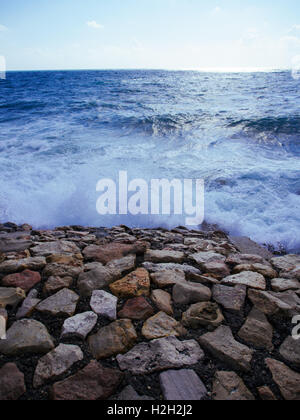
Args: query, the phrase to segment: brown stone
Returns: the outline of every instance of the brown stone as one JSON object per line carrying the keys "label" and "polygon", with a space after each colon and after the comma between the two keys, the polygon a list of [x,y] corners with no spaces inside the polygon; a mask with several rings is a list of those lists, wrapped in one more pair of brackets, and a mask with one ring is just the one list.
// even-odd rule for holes
{"label": "brown stone", "polygon": [[126,298],[144,296],[150,296],[150,279],[148,271],[142,268],[139,268],[122,279],[110,285],[110,289],[115,296],[122,298]]}
{"label": "brown stone", "polygon": [[176,336],[176,337],[185,335],[187,332],[180,323],[173,318],[169,316],[163,312],[159,312],[159,313],[152,317],[147,320],[144,324],[142,331],[143,336],[149,340],[161,338],[171,336]]}
{"label": "brown stone", "polygon": [[157,289],[152,292],[151,297],[151,298],[153,302],[159,310],[164,312],[168,315],[172,316],[174,312],[172,306],[172,299],[170,294],[162,290],[158,289]]}
{"label": "brown stone", "polygon": [[186,282],[186,277],[184,272],[180,270],[167,270],[163,271],[159,271],[155,273],[151,274],[151,279],[154,284],[158,287],[162,288]]}
{"label": "brown stone", "polygon": [[251,271],[256,272],[268,278],[273,279],[279,276],[278,275],[277,273],[272,267],[268,265],[258,264],[243,264],[235,267],[233,271],[234,274],[238,274],[243,272],[246,271]]}
{"label": "brown stone", "polygon": [[273,379],[280,389],[281,393],[286,400],[291,400],[300,401],[300,374],[293,371],[282,363],[274,359],[266,359],[266,363],[272,374]]}
{"label": "brown stone", "polygon": [[197,329],[202,326],[207,327],[214,329],[221,325],[224,320],[224,318],[220,309],[217,304],[210,302],[205,302],[203,303],[198,303],[191,306],[183,315],[182,319],[183,325],[189,328]]}
{"label": "brown stone", "polygon": [[122,318],[134,320],[145,320],[147,319],[154,314],[154,310],[153,308],[144,297],[137,297],[139,298],[134,298],[127,301],[124,306],[122,310],[118,313],[119,318]]}
{"label": "brown stone", "polygon": [[245,385],[241,378],[234,372],[226,372],[220,371],[216,373],[215,378],[213,385],[213,399],[217,401],[252,401],[256,399]]}
{"label": "brown stone", "polygon": [[63,277],[65,278],[57,277],[50,277],[45,284],[44,288],[43,289],[44,293],[48,294],[52,294],[57,292],[61,290],[62,289],[71,287],[73,283],[73,278],[71,277]]}
{"label": "brown stone", "polygon": [[230,287],[221,285],[214,285],[213,290],[213,298],[218,304],[222,305],[225,309],[238,312],[243,308],[247,294],[247,290],[246,286],[238,285],[234,287]]}
{"label": "brown stone", "polygon": [[162,250],[148,250],[145,255],[145,261],[156,263],[176,263],[180,264],[184,261],[185,255],[183,252],[176,251]]}
{"label": "brown stone", "polygon": [[209,301],[211,298],[211,290],[207,287],[201,284],[194,283],[190,282],[184,282],[186,283],[177,284],[174,286],[172,295],[174,303],[182,305]]}
{"label": "brown stone", "polygon": [[290,291],[285,292],[281,293],[269,292],[264,292],[256,290],[249,290],[248,295],[249,298],[255,307],[265,314],[269,316],[282,316],[286,318],[289,318],[299,314],[300,306],[300,298],[294,292]]}
{"label": "brown stone", "polygon": [[266,401],[276,401],[277,399],[269,387],[265,386],[258,388],[258,392],[260,396],[261,400]]}
{"label": "brown stone", "polygon": [[67,255],[53,254],[55,255],[51,255],[46,258],[48,264],[58,264],[75,266],[82,266],[83,262],[83,258],[81,254]]}
{"label": "brown stone", "polygon": [[245,323],[238,333],[239,337],[247,343],[260,348],[264,348],[270,351],[272,351],[274,347],[272,342],[273,338],[273,329],[271,325],[265,315],[257,309],[253,308],[247,319]]}
{"label": "brown stone", "polygon": [[12,363],[6,363],[0,370],[0,401],[14,401],[19,399],[26,391],[24,379],[24,373],[20,372],[16,365]]}
{"label": "brown stone", "polygon": [[2,279],[1,284],[6,287],[14,287],[23,289],[26,293],[30,290],[37,284],[41,281],[41,277],[39,273],[28,270],[26,270],[21,273],[19,273],[8,275]]}
{"label": "brown stone", "polygon": [[147,248],[147,244],[142,242],[136,242],[135,244],[131,245],[119,243],[112,243],[100,246],[95,245],[91,245],[85,248],[83,252],[84,257],[88,260],[92,260],[100,262],[105,265],[111,261],[115,260],[119,260],[126,256],[130,254],[143,254]]}
{"label": "brown stone", "polygon": [[250,271],[243,271],[242,273],[229,276],[223,279],[222,282],[223,284],[234,285],[243,285],[253,289],[266,290],[266,280],[261,274]]}

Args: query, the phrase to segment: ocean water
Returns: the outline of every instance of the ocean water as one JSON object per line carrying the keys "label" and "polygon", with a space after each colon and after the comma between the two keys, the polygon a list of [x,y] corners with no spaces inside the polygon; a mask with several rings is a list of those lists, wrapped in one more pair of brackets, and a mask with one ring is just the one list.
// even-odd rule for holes
{"label": "ocean water", "polygon": [[172,227],[184,223],[183,217],[175,216],[166,218],[150,216],[100,216],[96,211],[96,182],[102,178],[116,178],[119,170],[127,170],[130,178],[205,179],[205,217],[207,222],[217,224],[236,235],[246,235],[261,243],[283,244],[291,250],[299,249],[300,242],[300,81],[294,80],[290,72],[248,73],[205,73],[189,71],[60,71],[56,72],[8,72],[6,80],[0,80],[0,222],[30,223],[36,227],[50,227],[69,224],[105,226],[121,223],[143,227],[163,226]]}

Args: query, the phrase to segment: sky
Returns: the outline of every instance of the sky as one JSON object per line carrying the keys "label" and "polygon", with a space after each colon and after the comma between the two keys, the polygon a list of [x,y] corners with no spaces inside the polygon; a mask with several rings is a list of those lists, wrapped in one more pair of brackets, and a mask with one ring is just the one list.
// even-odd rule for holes
{"label": "sky", "polygon": [[300,66],[300,0],[118,0],[0,0],[0,59],[0,63],[6,62],[7,70],[88,69],[126,69],[130,68],[157,69],[188,69],[221,70],[259,68],[279,69]]}

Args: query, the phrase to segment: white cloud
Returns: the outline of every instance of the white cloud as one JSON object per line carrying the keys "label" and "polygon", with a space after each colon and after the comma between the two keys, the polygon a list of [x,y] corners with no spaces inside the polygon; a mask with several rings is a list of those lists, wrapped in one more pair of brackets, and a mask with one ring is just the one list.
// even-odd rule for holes
{"label": "white cloud", "polygon": [[94,20],[93,21],[89,21],[87,22],[87,26],[88,26],[95,29],[103,29],[104,27],[103,25],[99,24]]}
{"label": "white cloud", "polygon": [[223,10],[218,6],[216,7],[212,10],[212,14],[214,15],[218,14]]}
{"label": "white cloud", "polygon": [[280,38],[280,43],[283,45],[290,44],[288,45],[293,45],[295,46],[300,45],[300,38],[299,38],[295,36],[284,36]]}
{"label": "white cloud", "polygon": [[5,26],[0,24],[0,33],[2,31],[6,31],[7,29],[7,27]]}

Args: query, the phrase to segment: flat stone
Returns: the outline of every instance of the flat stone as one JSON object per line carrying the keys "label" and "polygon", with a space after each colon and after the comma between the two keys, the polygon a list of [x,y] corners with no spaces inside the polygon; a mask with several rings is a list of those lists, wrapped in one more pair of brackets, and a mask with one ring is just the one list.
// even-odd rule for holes
{"label": "flat stone", "polygon": [[266,401],[276,401],[277,399],[269,387],[265,386],[264,386],[257,389],[260,396],[261,400]]}
{"label": "flat stone", "polygon": [[217,304],[210,302],[205,302],[203,303],[199,303],[192,305],[184,314],[183,312],[182,321],[183,325],[188,328],[197,329],[201,327],[208,327],[214,329],[221,325],[224,320],[223,314]]}
{"label": "flat stone", "polygon": [[150,279],[148,271],[142,268],[139,268],[122,279],[114,283],[110,284],[110,289],[113,294],[121,298],[126,298],[144,296],[150,296]]}
{"label": "flat stone", "polygon": [[288,279],[299,280],[300,280],[300,265],[298,265],[295,269],[288,271],[283,271],[280,273],[282,277],[284,277]]}
{"label": "flat stone", "polygon": [[149,340],[161,338],[171,336],[184,336],[187,332],[180,323],[173,318],[169,316],[163,312],[159,312],[159,313],[152,317],[147,320],[144,324],[142,331],[142,335]]}
{"label": "flat stone", "polygon": [[135,255],[138,254],[142,254],[146,251],[147,245],[142,242],[137,242],[133,245],[118,243],[112,243],[99,246],[95,245],[91,245],[85,248],[83,252],[84,257],[88,260],[92,260],[100,262],[105,265],[112,261],[121,259],[131,254]]}
{"label": "flat stone", "polygon": [[21,396],[25,394],[26,390],[24,378],[24,374],[20,371],[14,363],[8,363],[0,368],[0,401],[14,401],[18,400]]}
{"label": "flat stone", "polygon": [[257,264],[243,264],[235,267],[233,271],[234,274],[238,274],[247,271],[252,271],[260,274],[267,278],[272,279],[278,277],[278,273],[270,266],[269,265]]}
{"label": "flat stone", "polygon": [[80,249],[72,242],[60,240],[61,241],[49,242],[44,242],[39,244],[32,248],[31,247],[31,252],[33,256],[40,257],[46,257],[50,255],[54,255],[56,254],[63,255],[67,255],[80,254]]}
{"label": "flat stone", "polygon": [[145,320],[147,319],[154,314],[154,310],[153,308],[144,297],[137,297],[139,298],[134,298],[127,301],[124,306],[122,310],[118,313],[119,318],[122,318],[134,320]]}
{"label": "flat stone", "polygon": [[209,263],[216,263],[216,262],[220,263],[224,263],[226,259],[226,257],[221,254],[211,251],[207,252],[201,252],[191,255],[190,258],[196,262],[200,267],[202,270],[206,271],[206,265]]}
{"label": "flat stone", "polygon": [[19,288],[12,288],[0,287],[0,308],[4,308],[4,309],[8,306],[15,307],[26,298],[26,294],[25,294],[24,290],[23,290]]}
{"label": "flat stone", "polygon": [[0,264],[0,273],[4,275],[9,274],[13,274],[17,272],[23,271],[27,269],[34,271],[38,271],[43,269],[46,265],[46,259],[43,257],[37,257],[33,258],[28,258],[16,260],[6,260]]}
{"label": "flat stone", "polygon": [[283,292],[289,290],[300,290],[300,283],[298,280],[294,280],[279,278],[274,278],[271,283],[272,287],[272,290],[276,292]]}
{"label": "flat stone", "polygon": [[117,308],[118,298],[102,290],[98,290],[93,292],[91,300],[90,305],[92,309],[96,314],[104,317],[107,318],[112,321],[117,319]]}
{"label": "flat stone", "polygon": [[145,255],[145,261],[146,261],[154,263],[175,263],[182,264],[185,258],[185,254],[183,252],[164,250],[148,250]]}
{"label": "flat stone", "polygon": [[83,400],[89,401],[104,400],[109,398],[116,390],[123,380],[123,375],[119,370],[115,369],[106,368],[95,361],[92,362],[82,370],[61,382],[54,384],[52,388],[52,396],[54,400],[78,401]]}
{"label": "flat stone", "polygon": [[123,258],[109,262],[107,265],[108,268],[113,268],[118,270],[122,273],[129,271],[131,271],[135,269],[136,261],[136,255],[132,254],[134,255],[129,255]]}
{"label": "flat stone", "polygon": [[164,312],[168,315],[172,316],[174,312],[172,306],[172,298],[170,294],[165,291],[159,289],[155,289],[151,294],[151,299],[156,306],[159,310]]}
{"label": "flat stone", "polygon": [[74,279],[77,279],[80,274],[81,274],[83,270],[82,267],[73,266],[60,264],[48,264],[43,271],[43,277],[47,279],[51,277],[62,277],[60,278],[70,277]]}
{"label": "flat stone", "polygon": [[20,288],[27,292],[33,288],[36,284],[40,283],[41,279],[41,277],[39,273],[38,272],[34,272],[30,270],[25,270],[21,273],[11,274],[4,277],[1,282],[1,285],[7,287],[11,287]]}
{"label": "flat stone", "polygon": [[202,265],[202,269],[208,276],[212,276],[212,275],[219,279],[229,276],[231,272],[229,268],[225,263],[225,262],[220,261],[216,260],[218,261],[211,261],[207,263],[203,263]]}
{"label": "flat stone", "polygon": [[178,271],[178,270],[182,272],[186,275],[186,279],[191,281],[195,281],[196,282],[201,280],[201,271],[198,269],[192,266],[185,264],[176,264],[172,263],[160,264],[155,264],[148,262],[146,262],[141,265],[150,272],[152,273],[156,273],[164,271]]}
{"label": "flat stone", "polygon": [[154,401],[154,399],[150,397],[146,396],[141,396],[137,393],[133,387],[129,385],[130,386],[125,387],[119,395],[113,400],[122,401]]}
{"label": "flat stone", "polygon": [[93,291],[98,290],[105,288],[115,281],[121,277],[121,272],[114,268],[109,268],[103,267],[98,265],[98,266],[87,272],[80,274],[78,281],[78,287],[81,295],[89,297],[92,295]]}
{"label": "flat stone", "polygon": [[282,363],[274,359],[266,359],[266,363],[272,374],[274,382],[277,384],[280,389],[281,393],[286,400],[290,400],[299,401],[300,399],[300,375],[292,370]]}
{"label": "flat stone", "polygon": [[139,344],[126,354],[117,356],[117,360],[121,370],[129,372],[136,375],[140,375],[163,371],[169,369],[180,369],[188,366],[192,366],[204,359],[204,353],[198,344],[195,340],[184,341],[180,341],[175,337],[168,337]]}
{"label": "flat stone", "polygon": [[281,293],[269,292],[263,292],[255,290],[249,290],[248,295],[249,298],[255,307],[268,316],[281,316],[286,318],[290,318],[294,316],[299,314],[300,310],[300,299],[295,292],[289,291]]}
{"label": "flat stone", "polygon": [[71,345],[60,344],[59,346],[46,355],[40,359],[38,363],[34,374],[33,383],[34,388],[38,388],[44,384],[49,380],[54,380],[58,378],[65,373],[76,363],[83,360],[84,356],[79,346]]}
{"label": "flat stone", "polygon": [[80,254],[64,255],[66,254],[55,254],[47,257],[46,260],[48,264],[57,264],[74,266],[74,267],[83,265],[83,256]]}
{"label": "flat stone", "polygon": [[294,270],[298,266],[300,266],[300,255],[296,255],[290,254],[292,255],[287,255],[280,257],[273,258],[271,261],[272,264],[277,271],[284,272],[289,272]]}
{"label": "flat stone", "polygon": [[62,330],[61,338],[72,336],[78,337],[80,339],[85,340],[88,335],[93,329],[97,323],[98,317],[94,312],[86,312],[74,316],[74,317],[69,318],[64,322]]}
{"label": "flat stone", "polygon": [[250,254],[259,256],[267,260],[270,260],[273,256],[273,254],[265,248],[261,246],[247,237],[236,237],[230,236],[232,237],[228,237],[233,244],[239,251],[240,252],[244,254]]}
{"label": "flat stone", "polygon": [[79,296],[74,292],[68,289],[63,289],[54,295],[41,302],[36,308],[39,312],[46,313],[53,316],[71,316],[75,314],[77,304],[79,300]]}
{"label": "flat stone", "polygon": [[236,373],[232,372],[228,372],[218,371],[216,373],[213,385],[213,400],[218,401],[252,401],[256,399],[245,385],[243,381]]}
{"label": "flat stone", "polygon": [[128,351],[134,344],[137,339],[137,335],[133,325],[130,320],[118,320],[105,327],[101,328],[98,333],[94,335],[89,337],[88,341],[91,352],[97,360],[107,358]]}
{"label": "flat stone", "polygon": [[211,290],[207,287],[201,284],[186,282],[187,283],[176,284],[173,289],[173,299],[174,303],[182,305],[184,304],[188,304],[209,301],[212,295]]}
{"label": "flat stone", "polygon": [[7,339],[0,341],[0,353],[10,356],[16,356],[26,354],[33,354],[38,353],[45,354],[52,350],[54,347],[53,341],[45,326],[39,322],[34,320],[27,320],[23,319],[14,323],[7,332]]}
{"label": "flat stone", "polygon": [[62,289],[71,287],[73,283],[73,278],[71,277],[66,277],[62,278],[60,277],[55,277],[51,276],[47,281],[44,286],[43,291],[45,294],[49,294],[50,295],[56,293]]}
{"label": "flat stone", "polygon": [[245,323],[238,333],[239,337],[248,344],[252,345],[259,348],[263,348],[269,351],[272,351],[274,347],[272,342],[273,338],[273,329],[267,318],[264,313],[255,308],[253,308],[248,317]]}
{"label": "flat stone", "polygon": [[205,386],[196,373],[192,370],[183,369],[181,370],[171,370],[164,372],[160,374],[160,383],[162,391],[163,391],[164,399],[168,401],[199,401],[203,399],[207,394],[207,390]]}
{"label": "flat stone", "polygon": [[238,285],[234,287],[230,287],[221,285],[213,285],[213,300],[222,306],[227,310],[239,312],[244,306],[247,293],[247,289],[246,286]]}
{"label": "flat stone", "polygon": [[254,351],[247,347],[241,344],[234,339],[232,332],[230,328],[226,326],[220,326],[217,330],[211,333],[207,333],[199,338],[199,342],[202,347],[209,352],[215,357],[227,364],[234,369],[239,369],[245,372],[251,371],[251,363]]}
{"label": "flat stone", "polygon": [[32,244],[32,243],[28,238],[28,234],[22,234],[18,233],[19,238],[14,238],[15,235],[11,235],[7,234],[6,237],[1,236],[0,241],[0,252],[6,253],[13,252],[21,252],[28,249]]}
{"label": "flat stone", "polygon": [[282,357],[287,361],[293,364],[298,367],[300,367],[300,344],[299,340],[295,340],[293,337],[289,336],[290,337],[287,337],[283,344],[281,346],[279,351]]}
{"label": "flat stone", "polygon": [[266,288],[266,280],[261,274],[249,271],[246,271],[239,274],[234,275],[224,278],[222,281],[223,284],[236,285],[244,285],[248,287],[261,290],[265,290]]}
{"label": "flat stone", "polygon": [[19,309],[16,315],[16,319],[18,320],[23,318],[30,317],[34,311],[36,306],[42,301],[39,299],[37,299],[38,293],[36,290],[32,290],[24,301],[22,305]]}
{"label": "flat stone", "polygon": [[231,254],[227,257],[226,262],[227,264],[236,266],[240,265],[255,264],[267,264],[267,261],[262,257],[258,255],[248,254],[234,253],[236,254]]}
{"label": "flat stone", "polygon": [[176,284],[179,284],[187,282],[186,281],[185,273],[183,271],[179,270],[167,270],[165,271],[160,271],[151,275],[151,279],[153,283],[157,286],[161,288],[172,286]]}

